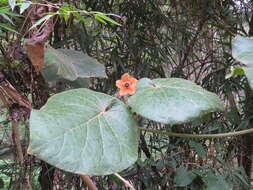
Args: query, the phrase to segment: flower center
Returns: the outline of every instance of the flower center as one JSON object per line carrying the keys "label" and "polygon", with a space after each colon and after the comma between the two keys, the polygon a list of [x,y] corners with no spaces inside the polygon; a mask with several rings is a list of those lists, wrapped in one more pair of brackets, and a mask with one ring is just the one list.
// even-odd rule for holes
{"label": "flower center", "polygon": [[124,85],[127,89],[129,87],[129,83],[126,82]]}

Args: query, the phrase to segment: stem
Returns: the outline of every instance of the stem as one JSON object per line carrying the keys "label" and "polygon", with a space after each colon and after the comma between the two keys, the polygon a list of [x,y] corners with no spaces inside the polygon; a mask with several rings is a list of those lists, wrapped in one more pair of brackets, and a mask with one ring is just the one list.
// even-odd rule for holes
{"label": "stem", "polygon": [[223,133],[213,134],[191,134],[181,133],[167,132],[158,130],[142,128],[139,127],[140,130],[153,133],[164,135],[177,137],[186,138],[218,138],[231,137],[243,135],[251,133],[253,133],[253,128],[245,130],[238,131],[234,132]]}
{"label": "stem", "polygon": [[80,175],[80,176],[84,182],[85,182],[89,189],[90,190],[98,190],[98,189],[91,179],[90,178],[89,176],[85,175]]}
{"label": "stem", "polygon": [[17,155],[19,162],[21,166],[22,169],[23,167],[24,159],[23,155],[22,148],[20,140],[20,135],[18,127],[18,122],[14,121],[12,121],[12,125],[13,139],[16,146],[17,151]]}
{"label": "stem", "polygon": [[131,185],[133,184],[128,183],[130,182],[126,180],[117,173],[114,173],[114,175],[118,178],[128,187],[132,190],[137,190]]}

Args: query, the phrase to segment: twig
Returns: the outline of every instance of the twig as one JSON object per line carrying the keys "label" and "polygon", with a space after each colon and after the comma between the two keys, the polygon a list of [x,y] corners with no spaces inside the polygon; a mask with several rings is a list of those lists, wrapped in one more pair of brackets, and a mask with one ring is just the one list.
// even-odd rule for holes
{"label": "twig", "polygon": [[90,178],[89,176],[85,175],[80,175],[80,176],[84,182],[85,182],[89,189],[90,190],[98,190],[98,189],[91,179]]}
{"label": "twig", "polygon": [[224,133],[212,134],[189,134],[183,133],[167,132],[158,130],[143,128],[139,127],[140,130],[153,133],[164,135],[177,137],[186,138],[210,138],[210,139],[214,138],[218,138],[231,137],[243,135],[251,133],[253,133],[253,128],[239,131],[233,132]]}
{"label": "twig", "polygon": [[117,173],[114,173],[114,175],[118,178],[128,187],[132,190],[136,190],[132,185],[131,183],[130,185],[130,182],[126,180]]}

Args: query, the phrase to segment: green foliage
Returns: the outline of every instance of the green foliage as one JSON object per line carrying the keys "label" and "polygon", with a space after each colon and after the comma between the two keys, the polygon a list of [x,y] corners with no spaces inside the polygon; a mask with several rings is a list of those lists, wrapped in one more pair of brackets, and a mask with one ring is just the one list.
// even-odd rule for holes
{"label": "green foliage", "polygon": [[207,153],[206,152],[203,146],[201,146],[203,145],[199,143],[191,140],[190,142],[189,140],[189,145],[192,149],[196,150],[197,155],[203,158],[204,157],[205,157]]}
{"label": "green foliage", "polygon": [[204,182],[206,185],[206,190],[220,190],[221,186],[223,190],[229,190],[230,188],[230,187],[226,182],[223,176],[219,175],[216,175],[210,172],[208,173],[207,174],[207,175],[202,178]]}

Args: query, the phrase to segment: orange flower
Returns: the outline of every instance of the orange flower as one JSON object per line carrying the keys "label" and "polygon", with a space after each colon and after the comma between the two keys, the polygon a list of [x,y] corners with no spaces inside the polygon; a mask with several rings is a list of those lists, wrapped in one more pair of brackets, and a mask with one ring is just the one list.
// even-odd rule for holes
{"label": "orange flower", "polygon": [[119,94],[121,96],[125,96],[129,94],[131,95],[135,94],[136,90],[136,88],[135,88],[138,81],[138,80],[128,75],[130,74],[126,73],[121,76],[121,80],[117,80],[116,82],[116,86],[120,89]]}

